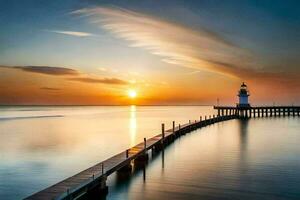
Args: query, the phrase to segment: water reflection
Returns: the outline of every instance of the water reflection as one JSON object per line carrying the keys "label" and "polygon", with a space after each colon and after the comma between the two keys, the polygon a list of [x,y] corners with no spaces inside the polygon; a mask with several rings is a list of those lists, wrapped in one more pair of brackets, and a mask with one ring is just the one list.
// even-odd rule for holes
{"label": "water reflection", "polygon": [[146,167],[144,165],[143,170],[143,181],[146,182]]}
{"label": "water reflection", "polygon": [[134,146],[136,144],[136,140],[137,126],[136,111],[136,107],[135,105],[131,105],[130,108],[130,118],[129,125],[130,141],[130,146]]}
{"label": "water reflection", "polygon": [[162,151],[162,172],[163,172],[165,164],[165,159],[164,152],[164,148]]}
{"label": "water reflection", "polygon": [[240,146],[240,158],[241,160],[245,160],[247,155],[248,136],[248,129],[249,119],[240,119],[239,121],[238,119],[239,129],[239,134],[240,142],[239,140]]}

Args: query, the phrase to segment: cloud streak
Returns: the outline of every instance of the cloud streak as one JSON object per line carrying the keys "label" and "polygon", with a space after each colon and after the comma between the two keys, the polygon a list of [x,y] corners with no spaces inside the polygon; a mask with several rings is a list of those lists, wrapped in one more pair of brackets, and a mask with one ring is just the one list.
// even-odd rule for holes
{"label": "cloud streak", "polygon": [[80,37],[86,37],[95,36],[94,34],[86,32],[72,31],[55,30],[48,30],[46,31],[51,32],[61,34],[73,36]]}
{"label": "cloud streak", "polygon": [[[104,78],[92,77],[89,75],[81,72],[74,69],[62,67],[39,66],[16,66],[12,67],[6,66],[0,66],[0,68],[13,69],[15,69],[27,72],[40,74],[54,76],[61,76],[65,78],[65,80],[72,81],[95,84],[101,83],[102,84],[123,85],[129,84],[128,83],[128,82],[124,80],[116,78]],[[57,90],[57,88],[43,87],[39,88],[45,90]]]}
{"label": "cloud streak", "polygon": [[60,88],[46,87],[40,87],[41,90],[56,91],[62,90]]}
{"label": "cloud streak", "polygon": [[185,67],[198,69],[227,75],[236,77],[240,75],[240,70],[246,69],[256,71],[256,65],[252,60],[252,54],[246,50],[224,39],[217,34],[202,28],[195,30],[170,22],[128,10],[122,9],[99,7],[78,10],[72,13],[86,16],[94,23],[107,30],[119,37],[131,42],[131,46],[144,48],[156,55],[161,56],[163,62],[179,65]]}
{"label": "cloud streak", "polygon": [[120,79],[114,78],[99,78],[83,77],[78,77],[74,78],[68,78],[68,80],[81,82],[88,83],[98,83],[109,84],[122,85],[129,84],[125,81]]}
{"label": "cloud streak", "polygon": [[68,68],[60,67],[59,67],[41,66],[16,66],[18,67],[13,67],[19,69],[23,71],[35,73],[50,75],[63,76],[69,75],[73,76],[76,75],[74,76],[81,74],[76,70]]}

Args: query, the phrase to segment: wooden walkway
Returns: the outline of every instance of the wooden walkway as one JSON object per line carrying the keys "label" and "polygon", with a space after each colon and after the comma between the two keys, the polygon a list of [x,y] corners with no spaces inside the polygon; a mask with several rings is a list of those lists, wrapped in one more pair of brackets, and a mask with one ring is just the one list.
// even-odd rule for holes
{"label": "wooden walkway", "polygon": [[219,117],[220,116],[227,115],[235,115],[241,118],[261,117],[276,116],[300,116],[300,106],[256,106],[240,107],[220,106],[214,106],[214,110],[215,108],[218,112]]}
{"label": "wooden walkway", "polygon": [[221,116],[205,117],[204,121],[202,119],[182,125],[175,126],[175,122],[174,121],[172,129],[164,131],[164,124],[162,124],[162,133],[155,136],[140,143],[135,146],[124,151],[85,170],[56,184],[49,187],[26,198],[26,199],[31,200],[56,199],[54,200],[73,199],[77,199],[83,196],[89,195],[93,191],[97,191],[101,193],[107,193],[106,180],[108,176],[117,171],[130,167],[132,162],[137,161],[140,159],[147,159],[147,150],[153,150],[158,151],[170,143],[183,134],[202,127],[218,122],[236,118],[236,115]]}

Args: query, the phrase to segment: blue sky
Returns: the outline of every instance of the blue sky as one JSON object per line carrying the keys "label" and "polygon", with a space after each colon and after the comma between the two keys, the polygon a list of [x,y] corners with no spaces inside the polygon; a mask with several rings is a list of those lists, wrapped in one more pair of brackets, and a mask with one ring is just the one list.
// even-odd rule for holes
{"label": "blue sky", "polygon": [[[263,0],[223,1],[212,0],[184,1],[142,1],[133,0],[129,1],[103,0],[68,0],[64,1],[56,0],[49,1],[35,0],[0,0],[0,43],[0,65],[7,67],[18,66],[47,66],[71,68],[88,75],[122,79],[128,81],[137,80],[154,84],[160,82],[171,84],[179,82],[186,87],[206,81],[222,80],[228,88],[240,81],[247,80],[254,82],[259,81],[265,88],[275,80],[286,87],[295,87],[299,84],[297,80],[299,72],[300,54],[300,1]],[[216,93],[219,87],[211,88],[212,93]],[[183,74],[195,74],[187,79]],[[140,74],[139,77],[127,74]],[[256,81],[252,77],[259,77]],[[146,25],[142,24],[145,19]]]}
{"label": "blue sky", "polygon": [[[95,47],[90,44],[95,41],[83,40],[76,38],[62,38],[58,35],[46,31],[49,30],[59,30],[80,31],[92,33],[102,36],[99,38],[93,38],[105,42],[109,42],[113,45],[118,45],[122,41],[116,41],[102,30],[87,23],[86,19],[72,16],[68,13],[81,8],[96,6],[116,6],[160,17],[164,19],[176,22],[196,29],[200,26],[217,33],[237,44],[256,52],[264,57],[271,60],[278,61],[276,57],[277,53],[287,59],[296,59],[300,49],[299,41],[300,17],[299,13],[300,1],[238,1],[226,1],[226,3],[220,3],[220,1],[122,1],[89,1],[71,0],[61,1],[57,0],[49,1],[27,0],[28,1],[12,0],[1,0],[0,24],[2,28],[0,37],[1,41],[1,55],[2,64],[22,64],[22,62],[29,64],[30,60],[23,58],[17,58],[13,55],[17,52],[23,53],[27,49],[37,51],[42,50],[47,55],[51,54],[54,47],[50,48],[51,44],[62,48],[62,39],[66,47],[61,50],[67,50],[74,55],[80,53],[72,50],[76,47],[75,42],[83,48],[89,49],[94,48],[99,48],[99,44]],[[104,43],[105,48],[110,48],[111,44],[105,45]],[[35,57],[29,53],[25,56]]]}

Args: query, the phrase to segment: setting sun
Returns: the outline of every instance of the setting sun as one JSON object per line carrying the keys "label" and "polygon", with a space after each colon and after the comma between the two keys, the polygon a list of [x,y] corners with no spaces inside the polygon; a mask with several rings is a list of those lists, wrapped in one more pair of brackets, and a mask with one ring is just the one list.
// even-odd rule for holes
{"label": "setting sun", "polygon": [[128,96],[133,99],[136,98],[137,94],[137,92],[135,90],[131,89],[129,90],[128,91]]}

